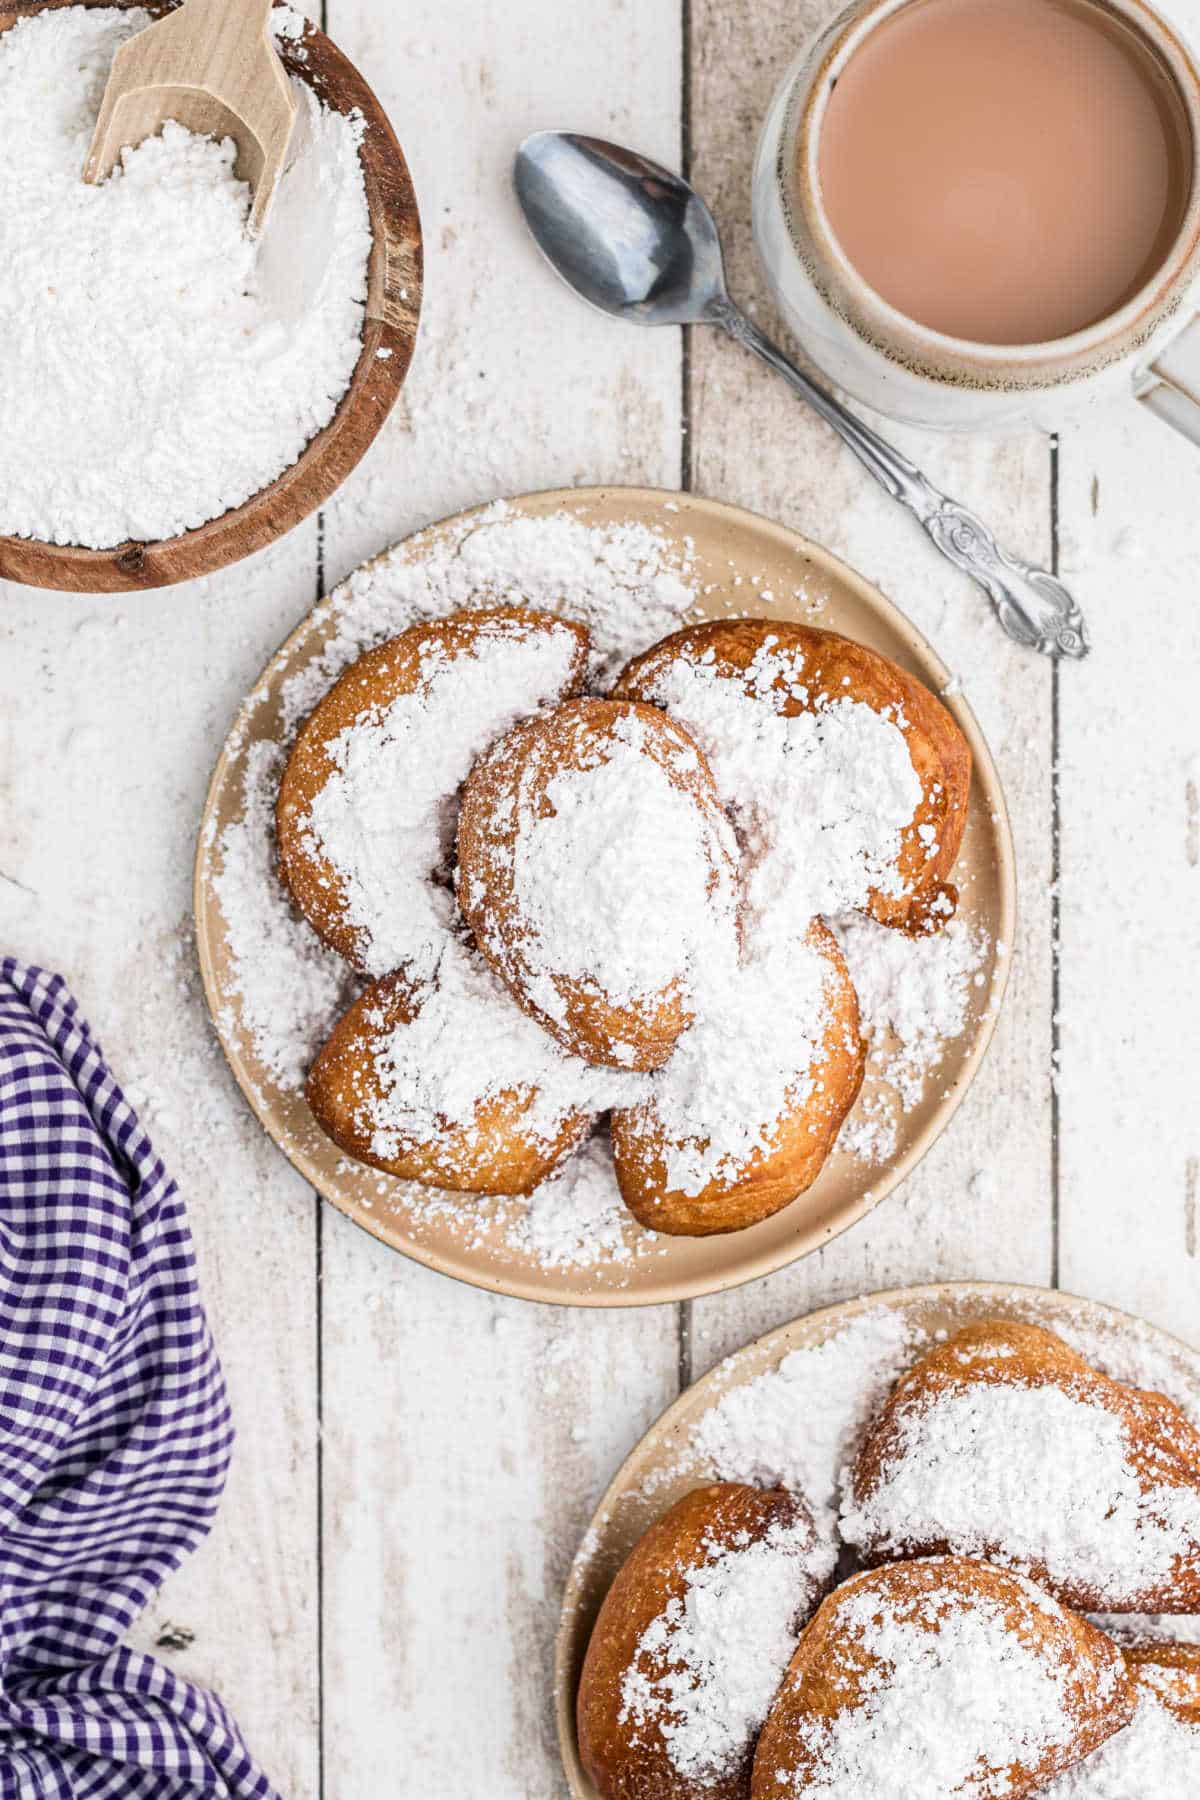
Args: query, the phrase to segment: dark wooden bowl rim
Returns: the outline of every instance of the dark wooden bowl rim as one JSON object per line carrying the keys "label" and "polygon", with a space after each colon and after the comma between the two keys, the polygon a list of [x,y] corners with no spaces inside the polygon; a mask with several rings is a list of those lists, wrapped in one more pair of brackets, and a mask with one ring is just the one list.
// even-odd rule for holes
{"label": "dark wooden bowl rim", "polygon": [[[422,236],[416,197],[405,158],[383,108],[362,76],[323,32],[309,22],[302,39],[285,43],[281,50],[288,69],[311,86],[326,103],[348,113],[357,107],[366,122],[361,152],[374,236],[362,349],[351,383],[333,419],[308,445],[299,460],[257,495],[208,523],[173,539],[150,543],[131,541],[103,551],[0,534],[0,578],[46,588],[85,592],[121,592],[169,585],[209,574],[273,543],[321,506],[347,478],[381,428],[402,387],[413,356],[422,296]],[[0,33],[23,17],[66,4],[142,6],[156,14],[171,10],[170,0],[12,0],[0,6]]]}

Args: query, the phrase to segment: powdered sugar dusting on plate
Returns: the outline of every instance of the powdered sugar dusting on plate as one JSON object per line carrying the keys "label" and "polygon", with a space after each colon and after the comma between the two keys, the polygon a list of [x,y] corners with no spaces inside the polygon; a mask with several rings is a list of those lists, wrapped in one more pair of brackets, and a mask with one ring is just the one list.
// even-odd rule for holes
{"label": "powdered sugar dusting on plate", "polygon": [[897,1311],[883,1307],[865,1310],[823,1343],[789,1352],[775,1368],[745,1385],[733,1387],[704,1414],[692,1433],[691,1450],[721,1478],[765,1486],[781,1485],[800,1495],[830,1522],[835,1517],[841,1474],[863,1431],[891,1388],[915,1356],[912,1328]]}
{"label": "powdered sugar dusting on plate", "polygon": [[354,572],[329,600],[330,633],[321,651],[283,684],[283,734],[288,737],[338,677],[363,651],[394,636],[413,623],[461,609],[511,605],[562,613],[586,625],[594,639],[593,686],[603,689],[627,659],[677,626],[696,601],[686,539],[680,548],[661,533],[635,520],[598,528],[565,511],[541,518],[525,517],[500,500],[462,521],[441,529],[416,550],[404,543]]}
{"label": "powdered sugar dusting on plate", "polygon": [[[842,1133],[841,1146],[867,1162],[882,1163],[895,1154],[901,1118],[923,1100],[927,1083],[941,1063],[948,1044],[964,1031],[972,1008],[987,992],[988,935],[956,917],[935,934],[913,938],[881,925],[865,915],[844,914],[832,921],[859,999],[861,1026],[869,1047],[867,1083],[858,1107]],[[1004,956],[1005,946],[995,945],[996,956]]]}
{"label": "powdered sugar dusting on plate", "polygon": [[[509,604],[564,613],[589,627],[593,641],[591,685],[603,691],[624,662],[678,625],[699,599],[688,547],[637,521],[592,527],[567,508],[546,517],[529,517],[499,503],[386,554],[351,577],[325,605],[321,646],[279,684],[278,741],[246,744],[247,722],[230,738],[229,755],[243,754],[243,812],[210,847],[213,890],[223,916],[230,974],[219,1009],[224,1031],[244,1034],[268,1076],[285,1094],[299,1091],[308,1065],[355,991],[346,970],[293,915],[275,874],[271,818],[284,749],[297,728],[342,672],[364,652],[414,624],[456,610]],[[545,1267],[583,1266],[586,1219],[591,1219],[596,1264],[661,1252],[662,1240],[640,1231],[624,1215],[609,1168],[607,1194],[600,1179],[609,1152],[602,1139],[578,1181],[555,1178],[529,1202],[527,1229],[523,1202],[494,1204],[398,1184],[360,1171],[367,1205],[373,1192],[381,1208],[402,1201],[408,1218],[454,1227],[468,1246],[501,1220],[510,1250]],[[562,1233],[546,1231],[553,1194],[557,1205],[568,1192],[588,1205],[573,1205]],[[895,807],[910,803],[900,789],[916,776],[897,765]],[[884,724],[904,750],[902,734],[864,709],[863,730]]]}
{"label": "powdered sugar dusting on plate", "polygon": [[269,1079],[284,1093],[302,1090],[309,1065],[334,1021],[349,1004],[357,987],[347,964],[319,941],[306,921],[292,911],[275,866],[274,809],[286,755],[284,745],[261,739],[246,747],[242,789],[243,815],[222,834],[213,889],[224,918],[234,977],[222,1000],[222,1025],[227,1033],[245,1033]]}
{"label": "powdered sugar dusting on plate", "polygon": [[529,1256],[544,1268],[588,1267],[599,1260],[618,1265],[631,1263],[636,1255],[652,1253],[656,1240],[633,1224],[613,1179],[611,1153],[605,1134],[597,1133],[578,1154],[538,1187],[523,1206],[509,1208],[505,1223],[505,1241],[512,1250]]}

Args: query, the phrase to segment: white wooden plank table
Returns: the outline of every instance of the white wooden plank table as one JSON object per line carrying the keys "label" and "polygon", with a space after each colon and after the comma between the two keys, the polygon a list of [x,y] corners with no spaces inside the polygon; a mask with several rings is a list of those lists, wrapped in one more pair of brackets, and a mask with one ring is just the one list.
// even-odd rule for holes
{"label": "white wooden plank table", "polygon": [[[727,342],[621,329],[586,311],[550,278],[523,235],[507,186],[510,153],[527,129],[558,123],[596,130],[690,167],[727,230],[734,288],[767,312],[748,237],[748,177],[756,129],[780,70],[829,0],[513,0],[501,11],[487,0],[328,0],[326,26],[376,87],[407,148],[422,205],[429,265],[425,325],[412,379],[380,442],[326,514],[251,562],[185,589],[107,601],[0,587],[0,945],[67,974],[189,1199],[210,1310],[241,1426],[240,1450],[217,1531],[149,1612],[138,1639],[224,1694],[285,1794],[306,1800],[453,1794],[467,1800],[546,1800],[563,1792],[549,1712],[550,1657],[561,1583],[584,1522],[616,1463],[681,1385],[745,1339],[813,1306],[867,1289],[928,1278],[985,1277],[1062,1284],[1200,1340],[1200,457],[1132,408],[1098,424],[994,442],[897,434],[911,454],[1031,556],[1059,559],[1085,603],[1097,648],[1087,665],[1057,670],[1007,643],[974,588],[947,569],[820,425]],[[821,1255],[754,1287],[673,1310],[565,1313],[491,1298],[413,1267],[319,1204],[254,1125],[208,1033],[189,933],[191,843],[209,772],[235,707],[269,654],[321,590],[365,556],[430,519],[503,492],[589,481],[681,484],[764,511],[825,542],[882,585],[958,670],[996,755],[1014,819],[1022,920],[1007,1007],[983,1074],[945,1136],[903,1191]],[[1171,9],[1200,36],[1200,0]]]}

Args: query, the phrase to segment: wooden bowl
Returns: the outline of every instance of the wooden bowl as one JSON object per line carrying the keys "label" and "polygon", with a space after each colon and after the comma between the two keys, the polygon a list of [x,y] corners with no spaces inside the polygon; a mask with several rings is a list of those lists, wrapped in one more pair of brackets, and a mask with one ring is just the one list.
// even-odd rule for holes
{"label": "wooden bowl", "polygon": [[[0,536],[0,578],[53,589],[88,592],[118,592],[159,587],[207,575],[272,543],[321,506],[346,479],[380,430],[403,385],[415,347],[422,292],[422,237],[416,198],[407,164],[385,112],[362,76],[320,29],[307,22],[303,37],[280,45],[287,70],[313,88],[325,104],[345,114],[357,109],[366,121],[361,154],[373,234],[362,348],[350,385],[330,423],[310,441],[299,460],[252,498],[207,523],[174,538],[153,543],[129,542],[104,550],[50,544],[32,538]],[[0,0],[0,33],[27,16],[64,5],[141,5],[156,15],[172,10],[168,0],[8,0]]]}

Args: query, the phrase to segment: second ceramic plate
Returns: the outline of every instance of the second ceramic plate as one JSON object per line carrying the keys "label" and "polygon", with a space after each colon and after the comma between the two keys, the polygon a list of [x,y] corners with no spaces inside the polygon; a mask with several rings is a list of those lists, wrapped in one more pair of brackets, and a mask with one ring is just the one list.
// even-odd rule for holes
{"label": "second ceramic plate", "polygon": [[[988,1283],[947,1283],[885,1292],[826,1308],[783,1326],[728,1357],[683,1393],[641,1440],[614,1478],[591,1522],[569,1576],[556,1648],[555,1709],[565,1773],[572,1800],[600,1800],[580,1761],[575,1730],[575,1698],[592,1626],[613,1579],[640,1536],[683,1495],[712,1478],[760,1479],[762,1471],[721,1468],[713,1448],[730,1453],[730,1430],[718,1426],[722,1404],[793,1357],[783,1379],[793,1398],[765,1411],[775,1426],[775,1439],[762,1450],[767,1459],[780,1453],[785,1419],[795,1426],[787,1441],[808,1440],[805,1460],[815,1483],[836,1473],[837,1447],[866,1423],[900,1374],[945,1335],[987,1318],[1033,1323],[1055,1332],[1116,1379],[1166,1393],[1200,1424],[1200,1355],[1178,1340],[1115,1308],[1048,1289]],[[1200,1620],[1172,1620],[1178,1635],[1194,1639],[1200,1634]],[[733,1441],[741,1458],[747,1450],[739,1438]],[[810,1492],[809,1499],[821,1504],[828,1496]]]}
{"label": "second ceramic plate", "polygon": [[[818,622],[887,655],[945,697],[972,748],[974,772],[968,828],[954,877],[961,893],[960,914],[988,946],[962,1034],[952,1042],[924,1095],[900,1120],[894,1147],[881,1165],[836,1152],[811,1190],[779,1214],[743,1232],[704,1239],[659,1238],[630,1260],[547,1267],[513,1235],[511,1202],[500,1208],[454,1195],[432,1205],[428,1193],[346,1160],[317,1127],[297,1082],[283,1084],[264,1063],[245,1018],[228,928],[218,893],[231,829],[247,819],[248,772],[256,758],[274,755],[284,733],[284,691],[315,668],[339,627],[335,602],[323,601],[286,643],[244,705],[214,774],[200,837],[194,889],[200,962],[217,1033],[243,1090],[270,1136],[318,1191],[371,1233],[425,1265],[487,1289],[540,1301],[599,1306],[663,1303],[723,1290],[778,1269],[830,1241],[901,1183],[950,1121],[985,1053],[1004,988],[1015,923],[1013,852],[1006,811],[993,761],[968,705],[952,688],[947,670],[913,626],[880,592],[826,551],[791,531],[739,509],[690,496],[638,488],[547,492],[511,501],[507,512],[537,519],[565,510],[589,525],[612,527],[628,522],[650,527],[685,559],[697,604],[688,617],[771,616]],[[463,516],[416,535],[389,556],[417,564],[465,526]],[[270,813],[261,819],[261,881],[275,881],[266,847]]]}

